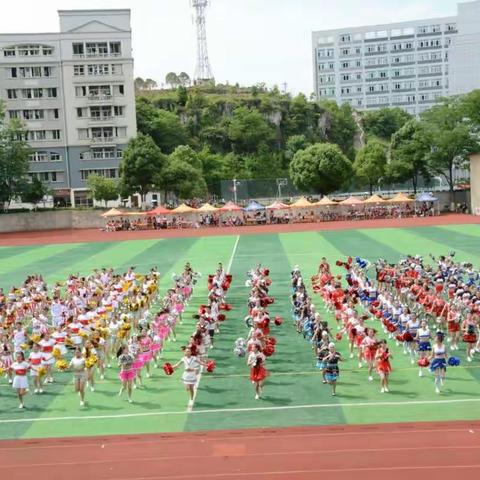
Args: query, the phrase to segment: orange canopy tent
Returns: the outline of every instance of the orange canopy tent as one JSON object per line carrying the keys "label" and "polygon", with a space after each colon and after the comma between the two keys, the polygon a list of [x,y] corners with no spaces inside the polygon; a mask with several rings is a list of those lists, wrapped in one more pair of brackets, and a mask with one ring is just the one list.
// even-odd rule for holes
{"label": "orange canopy tent", "polygon": [[387,201],[383,199],[383,198],[376,194],[374,194],[363,202],[365,204],[369,204],[384,203]]}
{"label": "orange canopy tent", "polygon": [[136,211],[138,212],[129,212],[131,211],[123,213],[126,216],[144,216],[148,215],[148,212]]}
{"label": "orange canopy tent", "polygon": [[244,210],[242,208],[231,201],[228,201],[224,206],[219,209],[219,211],[224,212],[236,212]]}
{"label": "orange canopy tent", "polygon": [[184,203],[183,203],[171,211],[171,213],[177,214],[181,214],[192,213],[196,212],[197,210],[189,206]]}
{"label": "orange canopy tent", "polygon": [[169,214],[173,211],[171,210],[170,210],[161,205],[160,205],[147,212],[148,215],[162,215]]}
{"label": "orange canopy tent", "polygon": [[326,196],[322,197],[318,202],[316,202],[312,205],[317,206],[331,206],[336,205],[339,203],[330,199]]}
{"label": "orange canopy tent", "polygon": [[218,209],[210,204],[208,202],[201,207],[196,210],[199,212],[216,212]]}
{"label": "orange canopy tent", "polygon": [[311,207],[315,204],[313,204],[306,199],[305,197],[301,197],[301,198],[292,204],[291,203],[291,208],[306,208]]}
{"label": "orange canopy tent", "polygon": [[352,196],[351,196],[346,199],[340,202],[341,205],[350,205],[354,206],[355,205],[359,205],[363,204],[363,201],[356,197]]}
{"label": "orange canopy tent", "polygon": [[279,201],[276,201],[271,204],[267,206],[266,205],[266,209],[278,210],[291,208],[286,204]]}
{"label": "orange canopy tent", "polygon": [[388,203],[408,203],[413,202],[415,201],[406,195],[407,194],[401,193],[397,193],[395,196],[390,199],[387,200]]}
{"label": "orange canopy tent", "polygon": [[125,213],[115,208],[113,208],[105,212],[100,215],[104,218],[117,217],[125,215]]}

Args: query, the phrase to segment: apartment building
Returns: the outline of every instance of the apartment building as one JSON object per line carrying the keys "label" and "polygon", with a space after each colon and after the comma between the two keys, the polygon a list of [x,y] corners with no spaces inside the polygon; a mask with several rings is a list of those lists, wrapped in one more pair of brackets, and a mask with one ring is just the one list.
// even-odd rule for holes
{"label": "apartment building", "polygon": [[75,10],[59,11],[60,33],[0,34],[0,98],[4,103],[7,118],[17,118],[24,122],[32,152],[30,156],[30,176],[39,178],[53,189],[55,200],[77,205],[88,204],[86,181],[89,175],[94,173],[110,178],[118,178],[122,153],[129,139],[136,135],[136,125],[130,10]]}
{"label": "apartment building", "polygon": [[357,109],[377,109],[383,107],[400,107],[412,114],[417,115],[434,104],[439,97],[467,92],[480,86],[480,1],[459,4],[457,16],[417,20],[407,22],[312,32],[312,44],[315,92],[318,99],[331,99],[340,104],[348,103]]}

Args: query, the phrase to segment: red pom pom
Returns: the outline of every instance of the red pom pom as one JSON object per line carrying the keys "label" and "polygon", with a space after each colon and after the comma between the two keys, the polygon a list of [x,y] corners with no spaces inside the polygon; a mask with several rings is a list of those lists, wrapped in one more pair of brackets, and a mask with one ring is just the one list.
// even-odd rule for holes
{"label": "red pom pom", "polygon": [[404,332],[403,337],[404,341],[407,342],[411,342],[413,341],[413,337],[411,333],[409,332]]}
{"label": "red pom pom", "polygon": [[396,326],[394,324],[390,323],[385,327],[387,327],[387,331],[391,333],[395,332],[396,330]]}
{"label": "red pom pom", "polygon": [[337,267],[338,266],[339,267],[343,265],[343,262],[339,260],[338,259],[335,263]]}
{"label": "red pom pom", "polygon": [[272,282],[271,279],[266,279],[265,282],[266,285],[269,286],[270,286]]}
{"label": "red pom pom", "polygon": [[167,375],[172,375],[174,372],[173,366],[168,362],[165,362],[163,366],[163,369]]}
{"label": "red pom pom", "polygon": [[267,340],[267,344],[274,345],[276,345],[277,342],[275,337],[269,337]]}
{"label": "red pom pom", "polygon": [[418,360],[418,366],[423,367],[428,367],[430,363],[428,358],[425,357]]}
{"label": "red pom pom", "polygon": [[220,304],[219,309],[221,310],[228,311],[232,310],[232,305],[230,304]]}
{"label": "red pom pom", "polygon": [[380,319],[382,316],[382,312],[380,311],[376,311],[375,316],[376,318]]}
{"label": "red pom pom", "polygon": [[347,260],[347,264],[351,265],[353,261],[353,258],[349,256]]}
{"label": "red pom pom", "polygon": [[269,276],[270,271],[267,267],[263,272],[265,276]]}
{"label": "red pom pom", "polygon": [[342,339],[342,334],[343,333],[339,332],[335,335],[335,337],[337,341],[341,341]]}
{"label": "red pom pom", "polygon": [[280,316],[276,316],[274,320],[275,325],[279,326],[281,325],[283,321],[281,317]]}
{"label": "red pom pom", "polygon": [[403,342],[404,340],[404,339],[403,335],[396,335],[396,340],[399,342]]}
{"label": "red pom pom", "polygon": [[210,360],[206,362],[208,363],[207,364],[206,371],[210,373],[213,372],[216,366],[215,362],[214,360]]}
{"label": "red pom pom", "polygon": [[218,317],[218,321],[222,322],[226,320],[226,316],[223,314],[219,314]]}
{"label": "red pom pom", "polygon": [[267,344],[263,351],[266,357],[270,357],[275,351],[275,349],[273,345]]}

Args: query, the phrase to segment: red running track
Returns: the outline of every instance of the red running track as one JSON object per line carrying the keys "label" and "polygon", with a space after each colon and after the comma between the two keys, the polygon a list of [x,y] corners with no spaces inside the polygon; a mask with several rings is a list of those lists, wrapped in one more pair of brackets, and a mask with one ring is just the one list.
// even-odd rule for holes
{"label": "red running track", "polygon": [[4,479],[71,480],[153,480],[158,479],[181,480],[212,479],[239,480],[316,480],[327,477],[332,480],[396,480],[432,478],[436,480],[450,480],[458,476],[467,479],[480,479],[480,421],[464,422],[386,424],[363,426],[301,427],[278,429],[244,430],[171,434],[74,438],[39,440],[0,441],[0,478]]}
{"label": "red running track", "polygon": [[480,216],[456,214],[447,214],[436,217],[368,220],[350,221],[341,221],[277,225],[234,227],[218,227],[194,229],[107,232],[96,229],[66,230],[47,230],[43,231],[6,233],[0,234],[0,246],[90,242],[107,242],[161,238],[191,237],[229,235],[241,235],[248,234],[252,235],[309,231],[340,230],[366,228],[401,228],[458,224],[480,224]]}

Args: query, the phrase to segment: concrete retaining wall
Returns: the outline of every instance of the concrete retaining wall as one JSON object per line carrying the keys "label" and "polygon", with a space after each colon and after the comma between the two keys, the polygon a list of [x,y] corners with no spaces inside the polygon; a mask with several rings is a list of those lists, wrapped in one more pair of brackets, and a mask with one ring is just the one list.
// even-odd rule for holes
{"label": "concrete retaining wall", "polygon": [[100,215],[102,212],[98,210],[58,210],[54,211],[32,212],[5,214],[0,215],[0,233],[27,231],[34,231],[58,229],[71,229],[100,228],[104,227],[105,221]]}

